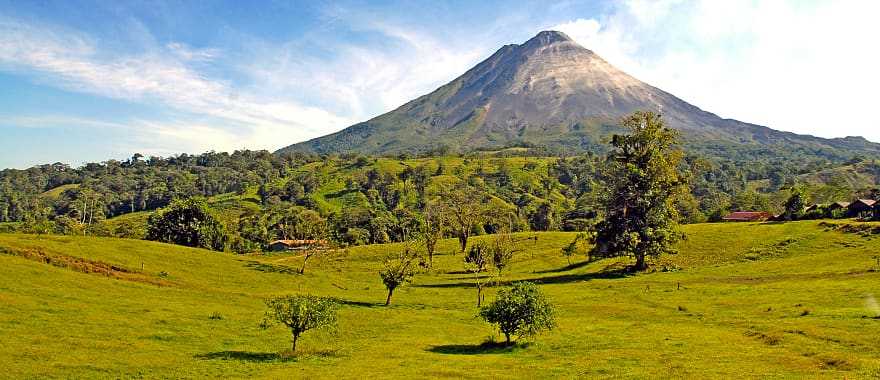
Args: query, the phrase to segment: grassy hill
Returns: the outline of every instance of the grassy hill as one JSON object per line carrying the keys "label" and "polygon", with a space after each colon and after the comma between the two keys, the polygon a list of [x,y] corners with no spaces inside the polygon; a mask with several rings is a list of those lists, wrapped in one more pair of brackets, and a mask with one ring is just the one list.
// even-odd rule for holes
{"label": "grassy hill", "polygon": [[61,197],[61,196],[65,191],[78,188],[81,185],[77,184],[67,184],[65,185],[57,186],[40,194],[41,197],[46,198],[52,200],[56,200]]}
{"label": "grassy hill", "polygon": [[[558,309],[558,328],[523,346],[505,350],[481,345],[494,330],[475,318],[476,291],[463,269],[461,255],[451,255],[455,241],[442,241],[434,272],[418,275],[413,284],[396,292],[391,308],[381,306],[386,294],[377,274],[383,257],[401,247],[397,245],[361,246],[310,262],[305,275],[294,274],[302,259],[290,254],[240,256],[143,241],[106,238],[0,234],[0,332],[0,367],[9,378],[202,377],[324,378],[502,377],[769,378],[868,378],[880,376],[880,314],[875,297],[880,297],[877,225],[829,225],[818,221],[780,224],[714,224],[685,226],[688,236],[679,255],[663,258],[657,265],[671,270],[633,276],[617,273],[614,259],[568,266],[559,249],[574,236],[566,233],[541,233],[514,262],[503,280],[531,280],[539,283]],[[289,293],[310,293],[343,299],[338,332],[309,332],[300,341],[300,355],[279,356],[289,345],[289,333],[280,327],[260,330],[264,296]],[[486,300],[495,298],[491,288]]]}

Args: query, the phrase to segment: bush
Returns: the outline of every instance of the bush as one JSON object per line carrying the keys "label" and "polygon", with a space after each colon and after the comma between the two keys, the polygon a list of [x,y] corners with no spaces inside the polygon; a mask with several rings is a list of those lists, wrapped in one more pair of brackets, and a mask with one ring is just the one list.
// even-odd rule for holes
{"label": "bush", "polygon": [[297,341],[301,334],[309,330],[321,328],[331,328],[336,326],[337,316],[336,317],[337,302],[330,298],[307,295],[289,295],[269,298],[265,302],[268,308],[260,327],[265,329],[277,322],[290,328],[292,335],[292,351],[296,350]]}
{"label": "bush", "polygon": [[146,239],[151,240],[193,247],[210,249],[223,252],[227,239],[224,227],[211,212],[203,200],[191,198],[183,200],[175,200],[168,207],[161,209],[149,217]]}
{"label": "bush", "polygon": [[526,338],[534,335],[543,330],[552,330],[555,324],[554,312],[553,307],[537,286],[528,282],[519,282],[507,289],[499,290],[496,301],[480,310],[480,316],[489,323],[497,324],[499,329],[505,336],[507,344],[511,343],[511,337]]}

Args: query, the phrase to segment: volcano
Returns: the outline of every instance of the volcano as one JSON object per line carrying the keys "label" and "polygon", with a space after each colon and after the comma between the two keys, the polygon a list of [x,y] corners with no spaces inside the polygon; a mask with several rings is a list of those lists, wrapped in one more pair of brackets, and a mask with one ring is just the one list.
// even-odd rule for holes
{"label": "volcano", "polygon": [[419,153],[438,149],[463,152],[476,149],[493,149],[514,146],[539,146],[571,152],[604,151],[610,136],[621,131],[618,126],[620,119],[636,110],[647,110],[660,113],[667,125],[682,132],[683,146],[697,153],[720,158],[753,159],[760,157],[795,158],[799,155],[820,156],[830,159],[847,159],[856,154],[880,155],[880,145],[858,137],[828,139],[779,131],[762,126],[719,117],[639,80],[618,69],[590,50],[581,46],[562,32],[543,31],[524,43],[505,46],[453,81],[392,111],[332,134],[289,146],[278,152],[300,151],[323,154],[352,152],[374,154]]}

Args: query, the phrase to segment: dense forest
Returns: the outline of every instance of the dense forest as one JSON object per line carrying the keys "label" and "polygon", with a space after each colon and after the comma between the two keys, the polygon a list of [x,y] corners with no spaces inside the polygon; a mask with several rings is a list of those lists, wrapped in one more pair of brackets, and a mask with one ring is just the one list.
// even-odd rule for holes
{"label": "dense forest", "polygon": [[[352,154],[348,155],[274,154],[264,151],[209,152],[198,155],[183,154],[167,158],[133,155],[129,160],[89,163],[77,168],[58,163],[21,170],[7,169],[0,172],[0,229],[33,232],[75,233],[143,238],[149,212],[166,206],[175,199],[204,198],[228,231],[231,247],[243,250],[252,249],[274,239],[326,236],[342,244],[361,244],[400,241],[423,228],[432,203],[465,194],[473,212],[488,214],[468,234],[490,233],[502,227],[513,231],[584,230],[596,216],[597,179],[605,167],[604,156],[588,154],[573,156],[551,156],[541,148],[515,147],[502,150],[440,155],[377,157]],[[805,192],[809,202],[822,203],[871,196],[880,176],[880,166],[873,160],[857,157],[845,162],[813,160],[807,164],[787,162],[718,160],[688,154],[679,168],[687,180],[689,192],[675,200],[682,223],[716,221],[730,210],[750,210],[780,213],[793,187]],[[326,232],[303,228],[318,221],[326,228]]]}

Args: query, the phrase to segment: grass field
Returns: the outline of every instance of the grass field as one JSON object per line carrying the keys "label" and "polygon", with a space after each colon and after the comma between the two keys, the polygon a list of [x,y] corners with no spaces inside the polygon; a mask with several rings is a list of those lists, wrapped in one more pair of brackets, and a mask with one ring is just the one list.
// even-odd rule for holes
{"label": "grass field", "polygon": [[[0,369],[0,378],[184,378],[207,377],[333,378],[500,378],[596,377],[605,378],[875,378],[880,376],[880,314],[875,297],[880,297],[879,243],[876,226],[837,226],[813,221],[778,224],[690,224],[679,255],[664,258],[658,264],[670,271],[628,276],[612,270],[620,264],[613,259],[569,266],[559,251],[574,235],[563,233],[539,233],[537,242],[523,242],[525,249],[503,279],[537,281],[558,309],[558,328],[512,349],[482,345],[495,331],[475,317],[476,290],[463,270],[461,255],[451,255],[455,241],[444,241],[433,272],[418,275],[414,283],[396,292],[391,307],[381,306],[386,294],[377,274],[383,257],[401,247],[394,245],[365,246],[310,261],[305,275],[296,274],[302,259],[290,254],[239,256],[143,241],[121,239],[0,234]],[[289,347],[289,333],[280,327],[259,329],[265,296],[289,293],[309,293],[342,299],[337,332],[308,332],[300,340],[297,355],[281,354]],[[494,299],[494,289],[488,290],[487,300]]]}

